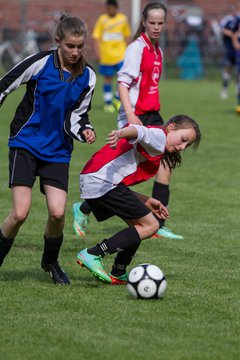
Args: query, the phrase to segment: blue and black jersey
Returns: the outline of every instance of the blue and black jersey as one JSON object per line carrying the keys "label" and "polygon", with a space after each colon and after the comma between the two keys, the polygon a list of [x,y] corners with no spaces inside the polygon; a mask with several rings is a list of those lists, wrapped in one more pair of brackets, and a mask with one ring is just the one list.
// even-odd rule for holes
{"label": "blue and black jersey", "polygon": [[73,139],[85,142],[82,132],[87,128],[92,128],[88,116],[88,112],[91,107],[91,101],[96,81],[96,77],[95,73],[91,67],[86,65],[81,75],[74,76],[70,73],[61,69],[60,61],[56,50],[52,50],[38,53],[27,58],[18,64],[3,77],[0,81],[0,106],[8,95],[22,84],[26,84],[26,91],[24,96],[17,109],[10,126],[9,147],[24,148],[40,159],[51,162],[69,162],[73,148]]}
{"label": "blue and black jersey", "polygon": [[[238,15],[228,15],[224,17],[223,18],[220,23],[220,27],[223,29],[226,29],[231,31],[234,33],[238,30],[240,23],[240,16]],[[223,43],[225,47],[227,52],[230,54],[234,54],[236,52],[232,43],[232,39],[229,36],[223,35]]]}

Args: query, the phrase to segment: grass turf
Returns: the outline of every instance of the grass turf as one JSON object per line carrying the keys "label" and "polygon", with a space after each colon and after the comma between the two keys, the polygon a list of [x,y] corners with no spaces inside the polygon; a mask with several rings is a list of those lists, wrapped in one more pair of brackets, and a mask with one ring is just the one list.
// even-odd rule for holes
{"label": "grass turf", "polygon": [[[239,207],[239,175],[240,159],[238,155],[240,119],[234,112],[235,100],[233,89],[229,100],[223,101],[219,100],[220,83],[207,81],[187,82],[166,80],[161,82],[162,115],[165,119],[177,113],[186,113],[194,117],[199,122],[204,137],[197,153],[188,150],[184,155],[184,165],[175,171],[171,185],[170,213],[171,217],[167,225],[186,238],[182,241],[152,239],[143,242],[131,266],[144,262],[151,262],[161,267],[167,278],[168,286],[164,300],[143,301],[130,299],[125,286],[113,287],[100,283],[87,270],[79,267],[75,261],[76,252],[89,246],[121,229],[125,225],[117,218],[100,224],[91,216],[88,235],[81,239],[74,235],[72,227],[72,203],[79,200],[79,172],[91,155],[104,143],[107,133],[116,127],[116,116],[103,113],[100,81],[95,93],[91,118],[97,132],[97,141],[94,145],[76,144],[71,164],[69,194],[66,215],[65,240],[61,253],[61,263],[71,279],[71,287],[54,287],[48,275],[40,269],[44,227],[47,215],[44,197],[40,194],[38,180],[34,188],[32,209],[28,219],[22,227],[11,251],[0,270],[0,309],[1,313],[0,328],[0,360],[57,359],[120,360],[124,359],[139,360],[179,359],[186,360],[239,359]],[[7,189],[8,179],[7,139],[10,120],[23,91],[19,91],[8,97],[1,110],[0,137],[1,148],[0,157],[0,196],[1,222],[10,211],[11,195]],[[152,181],[139,185],[134,189],[147,194],[151,193]],[[103,262],[110,268],[113,257],[109,257]]]}

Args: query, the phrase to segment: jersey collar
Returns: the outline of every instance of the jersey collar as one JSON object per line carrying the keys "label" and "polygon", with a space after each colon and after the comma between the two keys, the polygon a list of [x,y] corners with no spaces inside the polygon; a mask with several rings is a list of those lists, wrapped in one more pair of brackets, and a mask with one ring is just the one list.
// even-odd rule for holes
{"label": "jersey collar", "polygon": [[53,52],[54,62],[55,69],[56,67],[59,71],[60,80],[63,82],[66,81],[64,82],[70,82],[75,79],[75,76],[71,74],[69,76],[66,80],[64,78],[64,74],[62,69],[61,66],[60,58],[59,57],[58,52],[59,51],[55,50]]}
{"label": "jersey collar", "polygon": [[54,59],[54,64],[55,68],[61,69],[59,68],[61,68],[60,58],[59,60],[58,51],[56,50],[53,51]]}
{"label": "jersey collar", "polygon": [[142,32],[141,36],[142,36],[144,40],[147,44],[151,52],[152,50],[154,53],[154,51],[158,52],[159,50],[158,44],[157,42],[155,46],[151,43],[149,39],[144,32],[143,34]]}

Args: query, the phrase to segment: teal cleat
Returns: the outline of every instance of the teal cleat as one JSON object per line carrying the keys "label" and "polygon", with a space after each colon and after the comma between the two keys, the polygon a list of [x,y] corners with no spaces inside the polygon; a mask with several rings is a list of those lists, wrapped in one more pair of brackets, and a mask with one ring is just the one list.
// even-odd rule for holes
{"label": "teal cleat", "polygon": [[158,230],[157,233],[156,233],[151,237],[162,238],[172,239],[179,240],[183,240],[184,238],[183,236],[173,233],[170,229],[164,226]]}
{"label": "teal cleat", "polygon": [[79,202],[73,204],[73,215],[74,219],[73,223],[73,227],[76,234],[77,235],[81,237],[86,235],[86,227],[89,222],[89,215],[86,215],[81,212],[80,208],[81,202]]}
{"label": "teal cleat", "polygon": [[93,275],[97,277],[101,280],[108,283],[111,283],[112,281],[110,277],[106,271],[104,269],[102,262],[102,258],[103,257],[90,254],[87,251],[87,249],[84,249],[77,254],[77,263],[82,267],[86,267]]}
{"label": "teal cleat", "polygon": [[128,273],[123,274],[122,276],[116,277],[112,275],[111,274],[110,272],[109,274],[111,281],[111,285],[125,285],[127,282],[128,277]]}

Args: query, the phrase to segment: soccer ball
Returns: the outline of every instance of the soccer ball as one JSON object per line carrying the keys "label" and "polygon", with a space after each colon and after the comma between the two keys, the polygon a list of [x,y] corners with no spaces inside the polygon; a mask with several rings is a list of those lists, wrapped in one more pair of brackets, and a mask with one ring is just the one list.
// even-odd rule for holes
{"label": "soccer ball", "polygon": [[132,269],[129,273],[127,283],[127,289],[129,293],[133,298],[138,299],[158,299],[162,297],[166,289],[167,285],[166,279],[163,272],[158,266],[151,264],[145,263],[147,264],[140,264]]}

